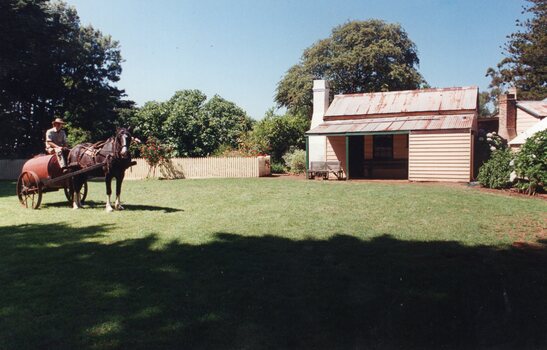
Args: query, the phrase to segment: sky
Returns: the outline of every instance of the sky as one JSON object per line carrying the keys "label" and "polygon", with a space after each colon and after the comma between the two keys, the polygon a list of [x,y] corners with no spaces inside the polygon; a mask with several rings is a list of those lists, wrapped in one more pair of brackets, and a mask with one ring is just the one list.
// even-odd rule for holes
{"label": "sky", "polygon": [[488,67],[493,67],[503,58],[501,46],[507,41],[506,36],[516,31],[515,19],[523,19],[522,6],[526,4],[524,0],[281,0],[155,0],[64,0],[77,9],[82,25],[90,24],[119,42],[123,59],[121,79],[117,85],[126,91],[127,97],[141,106],[148,101],[166,101],[177,91],[185,89],[199,89],[209,97],[216,94],[237,104],[256,120],[262,118],[267,110],[275,106],[274,96],[277,84],[291,66],[298,63],[305,48],[330,35],[332,28],[352,20],[382,19],[387,22],[400,24],[417,47],[420,63],[418,69],[432,87],[478,86],[481,91],[487,90],[489,79],[484,75]]}

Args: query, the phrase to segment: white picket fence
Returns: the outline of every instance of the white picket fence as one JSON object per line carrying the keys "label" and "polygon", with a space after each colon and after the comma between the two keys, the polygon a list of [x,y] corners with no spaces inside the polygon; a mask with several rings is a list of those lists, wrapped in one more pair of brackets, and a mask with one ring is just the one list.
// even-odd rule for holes
{"label": "white picket fence", "polygon": [[[175,158],[171,159],[172,166],[169,171],[158,168],[152,173],[147,163],[142,159],[134,159],[138,163],[126,171],[126,179],[133,180],[144,179],[148,177],[153,178],[170,177],[174,176],[180,178],[247,178],[269,176],[271,173],[269,156],[262,156],[253,158],[235,157],[228,157],[224,158],[218,157],[190,158]],[[13,180],[17,179],[26,160],[17,159],[15,160],[0,160],[0,180]]]}

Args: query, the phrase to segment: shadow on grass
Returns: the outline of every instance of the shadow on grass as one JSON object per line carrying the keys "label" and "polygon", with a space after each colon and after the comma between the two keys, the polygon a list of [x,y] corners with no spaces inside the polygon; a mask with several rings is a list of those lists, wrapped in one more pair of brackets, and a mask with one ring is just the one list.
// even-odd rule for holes
{"label": "shadow on grass", "polygon": [[214,242],[197,246],[171,243],[158,250],[156,236],[111,243],[99,242],[112,227],[96,226],[75,229],[64,225],[26,225],[0,228],[0,348],[73,348],[304,349],[394,349],[545,348],[547,344],[547,251],[545,246],[498,249],[491,247],[466,247],[454,242],[431,242],[401,241],[387,235],[366,241],[342,234],[325,241],[308,240],[296,241],[273,236],[246,237],[220,232]]}
{"label": "shadow on grass", "polygon": [[[183,212],[184,210],[179,208],[175,208],[158,206],[147,205],[129,204],[122,203],[123,207],[127,210],[132,211],[155,211],[159,212],[168,213]],[[105,208],[106,202],[102,201],[92,201],[94,200],[87,201],[87,200],[83,202],[84,209],[88,209]],[[46,203],[42,204],[42,208],[54,207],[58,208],[71,207],[71,203],[70,205],[67,200],[62,202],[58,202]]]}
{"label": "shadow on grass", "polygon": [[16,195],[17,197],[16,188],[16,181],[14,181],[0,180],[0,198],[3,197],[14,196],[17,201]]}

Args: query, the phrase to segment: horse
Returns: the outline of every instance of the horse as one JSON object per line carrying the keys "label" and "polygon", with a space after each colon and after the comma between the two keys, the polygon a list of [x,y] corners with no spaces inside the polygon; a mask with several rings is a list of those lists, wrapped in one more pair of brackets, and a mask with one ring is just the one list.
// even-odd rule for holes
{"label": "horse", "polygon": [[[120,197],[122,184],[126,170],[130,165],[131,161],[131,157],[129,149],[132,139],[130,128],[117,128],[115,136],[111,137],[107,140],[93,144],[89,143],[77,144],[70,152],[68,158],[69,166],[76,168],[73,170],[80,170],[100,163],[104,163],[103,167],[80,175],[74,176],[72,183],[71,189],[73,201],[73,209],[82,208],[80,194],[81,188],[88,177],[100,177],[104,176],[105,180],[107,197],[106,206],[106,211],[111,213],[114,209],[119,210],[123,210]],[[111,183],[114,177],[116,180],[116,200],[113,208],[111,202],[111,196],[112,192]]]}

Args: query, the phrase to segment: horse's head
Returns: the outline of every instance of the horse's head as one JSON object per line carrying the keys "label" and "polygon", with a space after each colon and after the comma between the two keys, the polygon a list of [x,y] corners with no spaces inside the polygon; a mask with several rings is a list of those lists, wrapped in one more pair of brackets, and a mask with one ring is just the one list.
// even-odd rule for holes
{"label": "horse's head", "polygon": [[119,157],[122,158],[130,158],[129,146],[130,146],[132,140],[131,129],[129,128],[117,128],[116,133],[116,140],[115,140],[118,146],[119,152]]}

